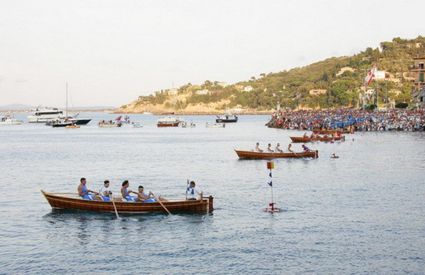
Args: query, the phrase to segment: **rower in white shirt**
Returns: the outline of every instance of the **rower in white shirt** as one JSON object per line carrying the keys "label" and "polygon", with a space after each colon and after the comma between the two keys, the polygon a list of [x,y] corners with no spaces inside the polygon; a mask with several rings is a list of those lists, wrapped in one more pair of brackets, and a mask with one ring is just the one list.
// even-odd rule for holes
{"label": "rower in white shirt", "polygon": [[202,200],[203,193],[196,188],[196,185],[194,181],[191,181],[188,188],[187,188],[186,192],[186,196],[187,200],[197,200],[198,198],[197,199],[198,195],[200,200],[201,198]]}
{"label": "rower in white shirt", "polygon": [[99,193],[103,201],[110,201],[112,193],[109,188],[110,183],[109,180],[105,180],[104,183],[104,185],[100,188]]}

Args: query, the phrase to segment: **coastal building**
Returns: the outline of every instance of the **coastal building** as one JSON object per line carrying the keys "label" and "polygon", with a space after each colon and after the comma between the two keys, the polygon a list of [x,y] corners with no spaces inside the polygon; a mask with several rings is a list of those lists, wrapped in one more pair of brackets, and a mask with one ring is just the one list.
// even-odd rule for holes
{"label": "coastal building", "polygon": [[209,90],[207,89],[201,89],[203,90],[199,90],[194,93],[197,95],[208,95],[209,94]]}
{"label": "coastal building", "polygon": [[414,64],[410,71],[413,76],[414,74],[414,85],[413,92],[412,94],[415,100],[418,107],[425,107],[425,56],[420,57],[414,58]]}
{"label": "coastal building", "polygon": [[253,89],[253,87],[251,86],[245,86],[243,89],[244,92],[251,92]]}
{"label": "coastal building", "polygon": [[170,88],[172,89],[168,89],[165,91],[169,94],[167,95],[177,95],[178,93],[178,89],[174,88]]}
{"label": "coastal building", "polygon": [[309,91],[309,95],[316,96],[322,95],[326,94],[327,90],[325,89],[313,89]]}

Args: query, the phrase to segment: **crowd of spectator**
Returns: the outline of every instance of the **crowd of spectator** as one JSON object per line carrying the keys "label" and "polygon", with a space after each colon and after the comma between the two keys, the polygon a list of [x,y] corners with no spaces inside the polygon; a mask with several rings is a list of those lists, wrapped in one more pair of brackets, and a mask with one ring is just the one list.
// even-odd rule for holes
{"label": "crowd of spectator", "polygon": [[304,110],[292,111],[280,110],[274,113],[271,119],[267,124],[268,127],[286,129],[311,130],[319,128],[324,129],[352,129],[356,131],[425,131],[425,109],[412,110],[400,109],[393,109],[382,111],[370,111],[366,110],[341,108],[332,110]]}

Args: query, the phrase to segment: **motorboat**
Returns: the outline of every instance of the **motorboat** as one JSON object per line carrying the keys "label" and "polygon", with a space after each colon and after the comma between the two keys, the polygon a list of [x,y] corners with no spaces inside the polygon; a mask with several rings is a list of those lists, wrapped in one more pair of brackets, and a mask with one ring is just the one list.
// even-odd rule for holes
{"label": "motorboat", "polygon": [[238,121],[238,117],[236,115],[228,114],[224,114],[226,115],[217,116],[216,122],[219,123],[236,123]]}
{"label": "motorboat", "polygon": [[21,125],[23,122],[20,120],[16,120],[18,119],[12,118],[14,117],[10,115],[6,115],[0,119],[0,125]]}
{"label": "motorboat", "polygon": [[28,116],[28,122],[31,123],[45,123],[49,122],[63,118],[63,111],[57,108],[45,107],[41,107],[43,108],[36,108],[33,115]]}

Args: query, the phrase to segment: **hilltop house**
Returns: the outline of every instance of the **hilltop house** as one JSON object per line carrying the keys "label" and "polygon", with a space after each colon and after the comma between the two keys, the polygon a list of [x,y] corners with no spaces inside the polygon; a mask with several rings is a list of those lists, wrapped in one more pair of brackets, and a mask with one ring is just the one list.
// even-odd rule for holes
{"label": "hilltop house", "polygon": [[327,90],[325,89],[313,89],[309,91],[309,94],[313,96],[317,96],[326,94]]}
{"label": "hilltop house", "polygon": [[415,79],[414,82],[414,87],[412,93],[418,107],[425,107],[425,56],[421,57],[414,58],[414,65],[410,70],[412,74],[413,74]]}
{"label": "hilltop house", "polygon": [[209,94],[209,90],[207,89],[201,89],[203,90],[198,90],[194,93],[197,95],[208,95]]}
{"label": "hilltop house", "polygon": [[251,86],[245,86],[243,89],[244,92],[249,92],[253,91],[253,87]]}

